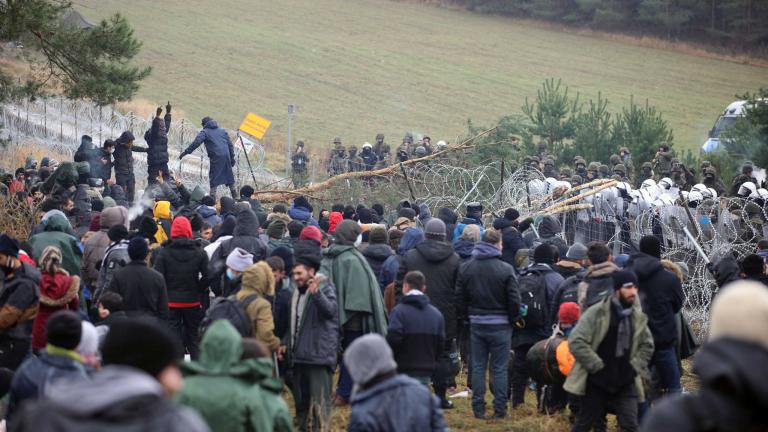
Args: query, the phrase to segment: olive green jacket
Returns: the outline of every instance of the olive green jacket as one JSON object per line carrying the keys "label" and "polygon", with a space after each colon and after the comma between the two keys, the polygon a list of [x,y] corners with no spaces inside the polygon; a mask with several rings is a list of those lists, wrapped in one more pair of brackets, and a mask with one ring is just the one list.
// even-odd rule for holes
{"label": "olive green jacket", "polygon": [[[582,315],[569,338],[569,348],[576,361],[566,380],[563,388],[570,393],[577,395],[585,395],[588,376],[597,372],[604,367],[603,360],[597,355],[597,349],[609,330],[612,296],[608,295],[603,301],[588,308]],[[636,371],[635,384],[639,402],[645,400],[642,382],[642,376],[648,376],[647,367],[654,350],[653,339],[647,324],[648,318],[642,311],[638,300],[633,307],[632,320],[633,335],[630,351],[630,362]]]}

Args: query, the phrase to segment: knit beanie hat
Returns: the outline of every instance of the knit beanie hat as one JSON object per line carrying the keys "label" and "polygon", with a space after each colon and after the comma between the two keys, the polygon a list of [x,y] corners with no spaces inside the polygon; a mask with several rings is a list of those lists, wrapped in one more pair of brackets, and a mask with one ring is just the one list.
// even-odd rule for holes
{"label": "knit beanie hat", "polygon": [[227,257],[226,262],[226,266],[231,269],[238,272],[243,272],[249,267],[253,264],[253,255],[241,248],[237,247],[231,251]]}
{"label": "knit beanie hat", "polygon": [[765,285],[754,281],[737,281],[727,285],[720,290],[712,305],[709,339],[714,340],[725,337],[747,342],[759,344],[768,350],[768,332],[764,331],[768,328],[768,290]]}
{"label": "knit beanie hat", "polygon": [[352,379],[356,386],[362,386],[369,382],[374,378],[385,373],[396,371],[398,365],[394,360],[392,350],[384,337],[376,333],[369,333],[354,340],[347,349],[344,355],[344,362],[349,372]]}
{"label": "knit beanie hat", "polygon": [[636,275],[633,271],[627,270],[622,270],[612,273],[613,285],[615,291],[621,288],[630,283],[636,286],[638,285],[638,280]]}
{"label": "knit beanie hat", "polygon": [[103,209],[105,209],[117,206],[116,202],[112,197],[108,196],[102,198]]}
{"label": "knit beanie hat", "polygon": [[430,218],[425,225],[425,236],[431,239],[444,240],[446,236],[446,226],[444,222],[438,218]]}
{"label": "knit beanie hat", "polygon": [[78,345],[80,341],[82,333],[82,326],[80,317],[76,313],[66,310],[54,313],[50,318],[46,326],[47,340],[49,344],[59,348],[70,350],[74,350]]}
{"label": "knit beanie hat", "polygon": [[519,211],[513,208],[509,208],[505,210],[504,215],[504,219],[511,221],[514,221],[518,219],[520,215]]}
{"label": "knit beanie hat", "polygon": [[318,228],[313,226],[309,226],[302,229],[299,235],[299,240],[313,240],[320,244],[322,243],[322,234]]}
{"label": "knit beanie hat", "polygon": [[344,220],[336,226],[335,237],[338,244],[345,245],[353,245],[362,231],[359,225],[355,222],[351,220]]}
{"label": "knit beanie hat", "polygon": [[182,216],[178,216],[173,220],[171,228],[171,238],[181,238],[192,239],[192,230],[190,222],[186,217]]}
{"label": "knit beanie hat", "polygon": [[416,213],[414,209],[410,208],[402,208],[398,213],[398,218],[404,218],[408,219],[412,221],[416,219]]}
{"label": "knit beanie hat", "polygon": [[541,264],[554,264],[555,258],[555,254],[552,246],[547,243],[543,243],[535,248],[533,257],[534,263]]}
{"label": "knit beanie hat", "polygon": [[570,325],[575,324],[578,320],[580,316],[580,309],[577,303],[573,302],[565,302],[560,305],[558,313],[558,320],[561,325]]}
{"label": "knit beanie hat", "polygon": [[275,282],[274,275],[268,264],[264,261],[259,261],[246,269],[242,276],[242,288],[245,290],[251,290],[263,295],[274,295],[275,287]]}
{"label": "knit beanie hat", "polygon": [[588,248],[584,245],[582,243],[576,242],[569,248],[566,254],[565,259],[572,261],[577,261],[585,259],[587,255]]}
{"label": "knit beanie hat", "polygon": [[133,367],[141,370],[155,377],[168,366],[175,364],[182,358],[183,353],[179,345],[178,339],[167,327],[164,323],[148,317],[139,317],[128,320],[116,320],[110,327],[102,347],[103,364],[108,365],[120,365]]}
{"label": "knit beanie hat", "polygon": [[280,219],[274,219],[269,225],[266,230],[267,236],[271,239],[281,239],[285,234],[287,227],[286,222]]}
{"label": "knit beanie hat", "polygon": [[640,252],[647,254],[660,259],[661,257],[661,242],[656,236],[652,235],[647,235],[641,238],[639,245]]}
{"label": "knit beanie hat", "polygon": [[81,336],[80,341],[75,349],[80,354],[84,356],[93,356],[98,354],[99,342],[99,335],[94,325],[87,321],[82,321],[81,326]]}
{"label": "knit beanie hat", "polygon": [[146,259],[149,252],[149,247],[146,239],[140,236],[136,236],[130,240],[128,247],[128,253],[131,260],[136,261],[140,261]]}
{"label": "knit beanie hat", "polygon": [[369,231],[369,244],[387,244],[389,240],[386,228],[382,225],[374,225]]}
{"label": "knit beanie hat", "polygon": [[107,235],[110,241],[115,242],[123,240],[128,237],[128,231],[126,227],[122,224],[118,224],[113,226],[108,230]]}
{"label": "knit beanie hat", "polygon": [[[292,269],[294,265],[294,252],[286,246],[281,246],[276,248],[271,252],[270,257],[278,257],[282,259],[287,273],[290,273],[290,269]],[[299,240],[294,247],[297,247],[299,243],[306,242],[315,242],[309,241],[305,241]],[[319,243],[316,243],[317,247],[319,248]]]}

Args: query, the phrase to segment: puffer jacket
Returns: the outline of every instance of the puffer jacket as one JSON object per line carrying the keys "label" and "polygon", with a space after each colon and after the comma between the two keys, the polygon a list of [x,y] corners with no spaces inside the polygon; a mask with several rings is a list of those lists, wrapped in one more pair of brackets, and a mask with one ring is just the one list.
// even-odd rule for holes
{"label": "puffer jacket", "polygon": [[356,393],[351,397],[352,410],[348,430],[350,432],[421,431],[446,431],[447,427],[438,398],[431,393],[427,387],[414,379],[404,375],[397,375]]}
{"label": "puffer jacket", "polygon": [[15,271],[12,278],[5,278],[2,283],[3,288],[0,292],[0,338],[7,338],[21,340],[31,340],[33,321],[38,311],[39,299],[39,286],[41,279],[41,274],[35,267],[23,262],[21,267]]}
{"label": "puffer jacket", "polygon": [[465,319],[472,315],[502,315],[508,317],[509,323],[514,323],[519,314],[520,300],[520,294],[514,268],[500,259],[501,252],[493,245],[481,241],[476,244],[472,259],[461,265],[456,283],[456,305],[459,317]]}
{"label": "puffer jacket", "polygon": [[673,273],[666,270],[659,259],[643,253],[639,253],[630,257],[627,269],[635,272],[639,282],[639,296],[643,311],[648,317],[648,325],[653,335],[655,345],[658,350],[669,348],[677,341],[677,323],[675,315],[681,310],[684,298],[680,281]]}
{"label": "puffer jacket", "polygon": [[208,287],[208,260],[207,255],[198,241],[186,238],[172,238],[154,253],[154,269],[160,273],[165,278],[168,297],[169,307],[191,307],[195,304],[199,305],[201,295]]}
{"label": "puffer jacket", "polygon": [[116,179],[126,179],[134,177],[134,163],[133,152],[147,152],[147,148],[134,145],[130,146],[126,143],[120,142],[118,138],[115,144],[115,150],[113,154],[115,174]]}
{"label": "puffer jacket", "polygon": [[110,243],[107,233],[109,229],[116,225],[121,224],[125,225],[128,217],[128,213],[126,207],[111,207],[103,210],[100,217],[100,230],[92,235],[85,243],[83,252],[82,269],[83,282],[94,291],[99,274],[99,269],[106,250]]}
{"label": "puffer jacket", "polygon": [[428,286],[426,294],[434,307],[442,313],[445,323],[445,339],[450,341],[456,338],[458,321],[455,300],[455,292],[459,269],[459,258],[450,243],[427,239],[405,254],[400,267],[396,284],[398,296],[402,295],[402,285],[404,277],[409,271],[421,271],[426,278]]}
{"label": "puffer jacket", "polygon": [[170,128],[172,118],[171,113],[167,112],[162,120],[156,116],[152,122],[151,128],[145,135],[145,140],[148,144],[147,153],[147,165],[161,165],[167,163],[169,160],[167,145],[168,141],[167,136],[167,132]]}
{"label": "puffer jacket", "polygon": [[318,223],[313,216],[310,210],[304,207],[297,207],[292,205],[288,211],[288,215],[291,219],[296,220],[308,225],[319,227]]}
{"label": "puffer jacket", "polygon": [[203,221],[211,225],[212,227],[221,224],[222,219],[217,213],[215,208],[209,206],[201,205],[195,210],[203,219]]}
{"label": "puffer jacket", "polygon": [[[318,283],[318,291],[314,294],[310,294],[305,288],[304,292],[299,288],[294,290],[291,303],[290,334],[288,338],[293,363],[326,366],[332,369],[336,367],[338,358],[340,328],[336,292],[334,287],[326,278],[316,276]],[[306,305],[301,314],[301,318],[297,323],[297,308],[300,303],[300,296],[307,296]]]}
{"label": "puffer jacket", "polygon": [[76,276],[69,276],[65,271],[61,270],[53,274],[49,273],[43,273],[39,287],[40,293],[40,302],[38,311],[33,323],[32,340],[32,345],[33,349],[40,349],[45,348],[47,341],[46,327],[50,316],[59,311],[64,310],[77,311],[79,306],[79,298],[80,278]]}
{"label": "puffer jacket", "polygon": [[243,304],[248,297],[257,296],[247,307],[246,312],[252,324],[254,338],[262,342],[274,353],[280,347],[280,340],[275,336],[274,321],[271,302],[267,298],[273,298],[275,294],[275,281],[271,270],[265,262],[260,262],[246,269],[241,278],[241,287],[235,297]]}
{"label": "puffer jacket", "polygon": [[507,219],[501,218],[495,220],[493,224],[494,229],[501,231],[503,248],[501,258],[505,262],[513,266],[515,265],[515,256],[518,250],[525,249],[526,245],[520,232],[514,227],[514,222]]}
{"label": "puffer jacket", "polygon": [[61,251],[62,257],[62,267],[71,275],[75,275],[79,276],[81,271],[82,252],[76,238],[69,234],[72,229],[68,220],[64,217],[55,213],[47,221],[44,228],[44,232],[34,235],[30,238],[29,242],[33,249],[33,258],[39,263],[43,250],[49,246],[55,246]]}

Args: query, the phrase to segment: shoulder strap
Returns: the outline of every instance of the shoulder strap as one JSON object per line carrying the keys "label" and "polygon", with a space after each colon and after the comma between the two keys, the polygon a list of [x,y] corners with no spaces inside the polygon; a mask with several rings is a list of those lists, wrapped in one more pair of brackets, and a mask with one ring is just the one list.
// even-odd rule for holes
{"label": "shoulder strap", "polygon": [[243,298],[239,301],[242,306],[245,310],[247,310],[251,303],[261,297],[257,294],[253,294]]}

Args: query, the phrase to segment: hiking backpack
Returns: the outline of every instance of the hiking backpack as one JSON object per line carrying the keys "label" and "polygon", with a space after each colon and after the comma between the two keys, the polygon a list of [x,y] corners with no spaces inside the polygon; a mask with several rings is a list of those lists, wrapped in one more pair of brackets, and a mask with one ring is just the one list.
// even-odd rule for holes
{"label": "hiking backpack", "polygon": [[202,337],[210,325],[217,320],[224,319],[228,320],[238,331],[242,337],[251,337],[253,332],[250,318],[247,313],[247,307],[260,296],[254,294],[246,297],[241,300],[237,300],[235,296],[225,297],[219,297],[213,300],[202,321],[199,328],[199,336]]}
{"label": "hiking backpack", "polygon": [[549,324],[548,314],[548,305],[546,291],[545,275],[543,271],[535,270],[525,270],[522,275],[519,281],[519,288],[521,299],[521,305],[525,305],[527,312],[523,318],[525,323],[523,328],[533,329],[544,328]]}

